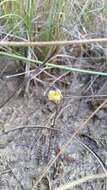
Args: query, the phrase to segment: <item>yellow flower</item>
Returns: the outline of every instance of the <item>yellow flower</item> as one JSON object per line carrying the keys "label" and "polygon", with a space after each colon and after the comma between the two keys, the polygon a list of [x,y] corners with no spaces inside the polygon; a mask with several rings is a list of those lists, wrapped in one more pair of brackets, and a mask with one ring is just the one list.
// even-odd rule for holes
{"label": "yellow flower", "polygon": [[61,99],[62,99],[62,95],[60,90],[58,89],[54,90],[50,90],[48,93],[48,97],[49,101],[51,101],[57,104],[60,103]]}

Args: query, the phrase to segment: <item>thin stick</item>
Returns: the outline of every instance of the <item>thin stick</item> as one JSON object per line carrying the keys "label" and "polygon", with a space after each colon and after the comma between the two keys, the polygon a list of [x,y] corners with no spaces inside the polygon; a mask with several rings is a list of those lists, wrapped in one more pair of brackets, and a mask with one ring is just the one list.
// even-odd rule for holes
{"label": "thin stick", "polygon": [[100,109],[107,103],[107,99],[93,112],[92,113],[80,126],[80,127],[76,129],[76,131],[72,134],[71,134],[69,138],[63,145],[56,157],[52,160],[50,160],[47,166],[42,173],[42,174],[38,180],[37,181],[32,188],[32,190],[35,190],[35,186],[36,188],[37,186],[40,182],[45,175],[46,177],[46,173],[47,174],[49,170],[55,162],[59,157],[65,150],[67,147],[75,137],[81,130],[81,129],[85,128],[85,127],[89,121],[93,118]]}
{"label": "thin stick", "polygon": [[86,181],[98,179],[107,177],[104,175],[106,174],[96,174],[94,175],[90,175],[79,179],[74,181],[75,182],[71,182],[67,184],[57,188],[54,189],[57,190],[65,190],[70,189],[79,185],[82,183],[86,182]]}
{"label": "thin stick", "polygon": [[16,41],[0,41],[0,46],[4,46],[17,47],[29,47],[40,46],[38,47],[43,46],[52,46],[56,45],[54,46],[61,45],[65,45],[80,44],[84,44],[89,43],[87,44],[92,43],[99,43],[97,42],[102,43],[107,43],[107,38],[96,38],[94,39],[86,39],[76,40],[66,41],[68,40],[62,41],[48,41],[44,42],[46,41],[42,41],[38,42],[40,41],[35,42],[29,41],[25,42],[21,41],[20,42]]}

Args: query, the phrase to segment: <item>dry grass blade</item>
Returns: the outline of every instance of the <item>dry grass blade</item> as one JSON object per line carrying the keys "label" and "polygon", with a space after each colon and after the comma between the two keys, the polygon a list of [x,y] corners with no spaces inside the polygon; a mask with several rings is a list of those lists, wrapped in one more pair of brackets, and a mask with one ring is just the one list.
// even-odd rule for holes
{"label": "dry grass blade", "polygon": [[105,178],[105,174],[98,174],[94,175],[90,175],[77,180],[73,182],[71,182],[67,184],[57,188],[54,190],[65,190],[76,187],[76,186],[80,185],[80,184],[90,180],[100,179],[101,178]]}
{"label": "dry grass blade", "polygon": [[93,39],[85,39],[77,40],[65,41],[67,40],[63,41],[34,41],[36,42],[29,41],[25,42],[21,41],[20,42],[14,41],[0,41],[0,46],[4,46],[17,47],[29,47],[42,46],[40,47],[47,46],[52,46],[56,45],[54,46],[65,45],[79,44],[83,44],[98,43],[107,43],[107,38],[97,38]]}
{"label": "dry grass blade", "polygon": [[45,175],[46,177],[46,175],[51,167],[62,153],[64,152],[67,147],[75,137],[87,124],[96,114],[107,102],[107,98],[99,107],[98,105],[98,108],[93,112],[92,113],[80,126],[76,131],[72,134],[71,135],[67,141],[66,141],[57,155],[53,160],[50,160],[47,166],[42,173],[42,174],[32,188],[32,190],[36,190],[35,189],[40,182]]}
{"label": "dry grass blade", "polygon": [[102,160],[97,154],[95,151],[94,151],[88,146],[80,140],[78,138],[74,138],[78,141],[77,142],[81,143],[79,144],[81,145],[89,151],[94,157],[98,162],[100,165],[106,177],[107,177],[107,170],[105,165]]}

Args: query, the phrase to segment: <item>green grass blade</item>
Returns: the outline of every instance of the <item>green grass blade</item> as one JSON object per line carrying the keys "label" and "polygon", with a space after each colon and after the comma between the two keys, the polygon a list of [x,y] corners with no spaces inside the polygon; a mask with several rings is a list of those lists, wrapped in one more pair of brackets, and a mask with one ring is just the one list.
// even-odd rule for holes
{"label": "green grass blade", "polygon": [[[75,68],[63,65],[59,65],[50,63],[46,63],[47,69],[55,68],[65,70],[63,71],[77,72],[81,73],[94,75],[107,76],[107,75],[106,71],[104,74],[104,72],[94,71],[82,69]],[[0,52],[0,55],[5,56],[11,57],[15,59],[24,61],[33,63],[38,64],[43,64],[43,62],[38,60],[30,59],[23,56],[18,55],[14,54],[12,54],[4,52]]]}
{"label": "green grass blade", "polygon": [[107,73],[96,71],[94,71],[82,69],[75,68],[63,65],[60,65],[48,63],[47,66],[47,68],[56,68],[61,69],[67,71],[74,72],[78,72],[88,74],[96,75],[107,76]]}
{"label": "green grass blade", "polygon": [[17,2],[17,0],[5,0],[1,2],[0,1],[0,6],[4,5],[4,3],[11,2]]}
{"label": "green grass blade", "polygon": [[17,60],[19,60],[29,62],[38,64],[42,64],[43,62],[38,60],[30,59],[23,56],[17,55],[16,54],[12,54],[4,52],[0,52],[1,57],[2,56],[5,56],[13,58]]}
{"label": "green grass blade", "polygon": [[5,18],[8,17],[6,18],[15,17],[19,18],[24,21],[23,17],[20,16],[12,13],[13,14],[7,14],[0,16],[0,20],[1,19]]}

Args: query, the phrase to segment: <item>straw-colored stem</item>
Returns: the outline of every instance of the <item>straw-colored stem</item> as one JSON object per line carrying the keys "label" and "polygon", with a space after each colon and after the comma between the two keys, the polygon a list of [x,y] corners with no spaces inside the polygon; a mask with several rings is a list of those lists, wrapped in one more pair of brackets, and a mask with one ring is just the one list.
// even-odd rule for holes
{"label": "straw-colored stem", "polygon": [[20,41],[22,42],[10,41],[0,41],[0,46],[4,46],[17,47],[25,47],[32,46],[30,47],[43,46],[47,46],[62,45],[66,45],[79,44],[83,44],[98,43],[107,43],[107,38],[96,38],[94,39],[88,39],[82,40],[84,39],[79,40],[75,40],[67,41],[68,40],[62,41],[45,41],[47,42],[43,41],[39,41],[33,42],[32,41],[24,42]]}
{"label": "straw-colored stem", "polygon": [[96,175],[92,175],[86,176],[80,179],[74,181],[62,186],[55,189],[56,190],[65,190],[73,188],[87,181],[98,179],[100,179],[106,177],[105,174],[94,174]]}

